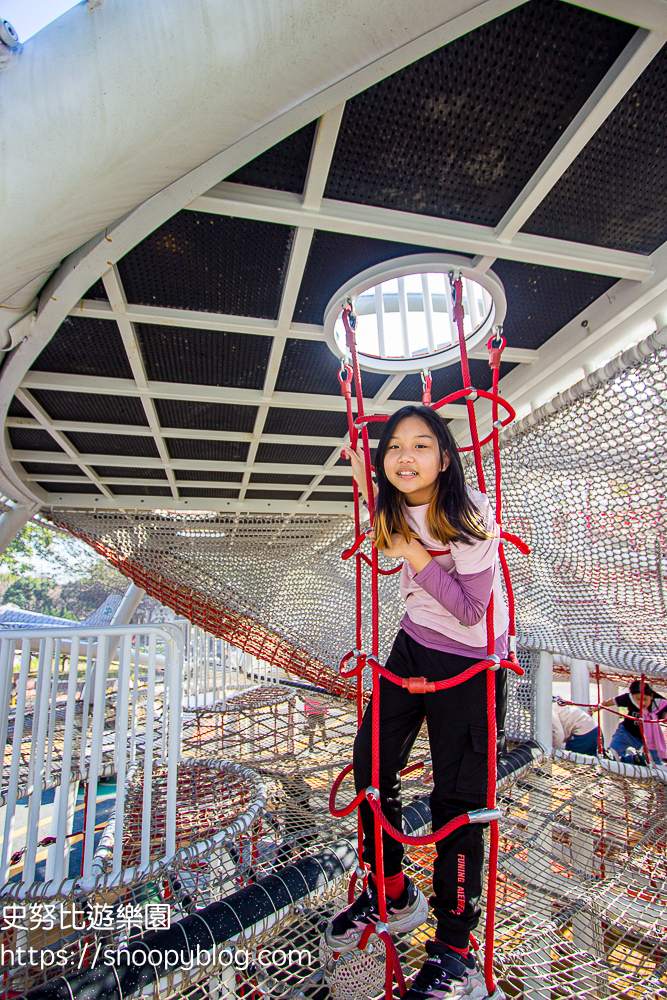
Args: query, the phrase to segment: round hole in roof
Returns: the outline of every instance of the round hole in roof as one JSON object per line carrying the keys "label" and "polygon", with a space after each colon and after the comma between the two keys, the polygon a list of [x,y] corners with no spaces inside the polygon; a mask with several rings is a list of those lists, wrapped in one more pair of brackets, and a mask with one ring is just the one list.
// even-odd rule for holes
{"label": "round hole in roof", "polygon": [[460,356],[457,330],[453,319],[450,275],[461,272],[463,286],[464,330],[468,352],[487,339],[496,327],[502,326],[506,311],[506,299],[502,283],[492,271],[479,271],[470,259],[448,254],[423,254],[397,258],[374,266],[355,276],[339,289],[326,306],[324,320],[325,339],[336,357],[349,359],[342,317],[343,304],[350,298],[358,318],[356,334],[359,363],[363,369],[379,373],[414,372],[437,369],[457,362]]}

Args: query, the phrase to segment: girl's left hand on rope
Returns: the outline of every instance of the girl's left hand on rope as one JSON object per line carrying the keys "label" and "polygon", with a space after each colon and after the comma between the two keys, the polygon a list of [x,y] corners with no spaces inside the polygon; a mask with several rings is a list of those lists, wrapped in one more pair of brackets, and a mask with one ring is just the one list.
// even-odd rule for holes
{"label": "girl's left hand on rope", "polygon": [[[407,559],[417,573],[431,561],[431,557],[417,539],[412,538],[408,543],[401,533],[392,533],[389,547],[379,549],[388,559]],[[375,547],[376,546],[373,528],[367,530],[367,536]]]}

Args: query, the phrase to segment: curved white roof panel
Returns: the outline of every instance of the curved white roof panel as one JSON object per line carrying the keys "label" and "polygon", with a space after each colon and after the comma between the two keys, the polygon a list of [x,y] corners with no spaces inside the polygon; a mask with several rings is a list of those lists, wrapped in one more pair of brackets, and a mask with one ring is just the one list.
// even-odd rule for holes
{"label": "curved white roof panel", "polygon": [[[27,41],[15,62],[0,77],[2,127],[0,217],[0,301],[59,263],[63,257],[142,202],[204,162],[292,110],[297,113],[261,140],[257,148],[244,148],[218,179],[355,91],[327,95],[326,90],[380,59],[377,71],[358,83],[359,90],[387,74],[384,57],[478,4],[465,0],[444,4],[436,0],[348,0],[333,4],[327,0],[190,0],[107,0],[97,8],[82,2]],[[303,121],[298,120],[298,106],[322,93],[322,106],[309,105]],[[519,4],[512,0],[494,4],[499,13]],[[454,34],[470,29],[463,22]]]}

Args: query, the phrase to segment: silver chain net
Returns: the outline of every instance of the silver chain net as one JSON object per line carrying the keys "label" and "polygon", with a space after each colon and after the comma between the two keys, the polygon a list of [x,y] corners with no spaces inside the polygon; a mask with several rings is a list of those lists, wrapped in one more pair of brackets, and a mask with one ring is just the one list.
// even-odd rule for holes
{"label": "silver chain net", "polygon": [[[662,334],[655,334],[505,432],[501,438],[505,527],[528,541],[533,552],[527,557],[506,546],[515,588],[519,645],[590,659],[626,673],[667,674],[667,606],[664,556],[667,537],[666,474],[663,456],[667,443],[667,355]],[[340,552],[354,541],[352,519],[343,515],[244,515],[240,514],[58,510],[52,518],[87,539],[151,594],[198,624],[271,662],[302,658],[302,675],[326,683],[334,680],[339,659],[355,646],[354,611],[354,558],[342,562]],[[396,579],[380,577],[380,656],[385,658],[402,613]],[[363,566],[364,606],[370,607],[370,569]],[[490,487],[493,482],[492,456],[486,451],[485,464]]]}

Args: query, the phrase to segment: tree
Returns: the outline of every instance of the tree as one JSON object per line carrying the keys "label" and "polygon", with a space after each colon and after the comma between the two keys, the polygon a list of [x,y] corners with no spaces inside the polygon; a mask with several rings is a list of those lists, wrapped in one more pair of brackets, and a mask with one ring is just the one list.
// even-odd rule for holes
{"label": "tree", "polygon": [[73,618],[74,616],[66,610],[53,592],[60,590],[54,580],[41,580],[25,575],[13,581],[5,592],[4,597],[4,602],[14,604],[22,609],[60,617]]}

